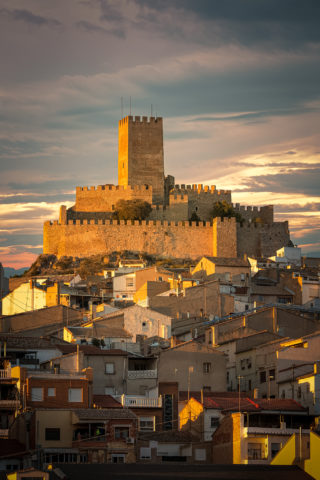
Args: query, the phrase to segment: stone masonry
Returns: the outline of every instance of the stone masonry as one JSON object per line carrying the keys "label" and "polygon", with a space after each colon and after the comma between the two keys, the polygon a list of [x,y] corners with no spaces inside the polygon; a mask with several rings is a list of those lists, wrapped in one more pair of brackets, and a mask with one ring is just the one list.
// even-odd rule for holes
{"label": "stone masonry", "polygon": [[[234,209],[241,214],[243,221],[237,224],[235,219],[212,219],[210,213],[215,203],[219,201],[231,202],[231,190],[217,190],[215,186],[191,185],[175,185],[173,176],[164,177],[163,140],[163,125],[162,118],[133,117],[129,116],[119,121],[118,186],[107,184],[94,187],[76,187],[76,204],[69,209],[61,205],[58,221],[44,223],[44,253],[82,257],[97,254],[107,254],[113,251],[128,250],[162,256],[196,258],[204,255],[230,257],[240,256],[246,254],[253,256],[272,256],[278,248],[288,244],[289,238],[288,222],[273,222],[273,206],[255,207],[245,207],[235,204]],[[147,221],[124,222],[112,220],[112,215],[115,210],[117,202],[122,199],[128,200],[139,199],[152,204],[152,210]],[[197,215],[201,222],[190,222],[191,215]]]}

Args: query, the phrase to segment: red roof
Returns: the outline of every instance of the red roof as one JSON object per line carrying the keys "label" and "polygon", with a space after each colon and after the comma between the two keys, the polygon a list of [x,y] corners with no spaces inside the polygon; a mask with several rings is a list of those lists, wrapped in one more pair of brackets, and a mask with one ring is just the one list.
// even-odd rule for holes
{"label": "red roof", "polygon": [[122,408],[122,407],[121,403],[116,400],[110,395],[93,395],[93,403],[99,408]]}
{"label": "red roof", "polygon": [[[277,398],[267,399],[253,399],[247,396],[246,392],[241,392],[240,403],[240,411],[282,411],[303,412],[308,410],[294,400],[290,399],[281,399]],[[203,402],[205,408],[217,409],[223,411],[238,411],[239,407],[239,394],[236,392],[203,392]],[[189,392],[189,398],[193,398],[200,402],[201,402],[201,392]],[[180,400],[187,400],[188,396],[187,392],[180,392],[179,397]]]}

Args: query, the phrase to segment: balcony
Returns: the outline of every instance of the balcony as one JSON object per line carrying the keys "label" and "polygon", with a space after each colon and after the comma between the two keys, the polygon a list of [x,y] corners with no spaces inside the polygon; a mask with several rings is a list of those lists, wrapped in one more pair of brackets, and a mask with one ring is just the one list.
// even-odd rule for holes
{"label": "balcony", "polygon": [[[263,435],[281,435],[290,436],[294,434],[295,433],[299,433],[299,429],[290,428],[286,428],[285,423],[278,428],[276,427],[247,427],[243,428],[243,435],[244,437],[248,437],[252,435],[258,435],[256,436]],[[309,434],[311,430],[307,429],[302,429],[302,433]]]}
{"label": "balcony", "polygon": [[157,377],[157,370],[128,370],[128,379],[156,379]]}
{"label": "balcony", "polygon": [[20,401],[19,400],[1,399],[0,400],[0,409],[7,409],[11,410],[18,409],[20,405]]}
{"label": "balcony", "polygon": [[10,367],[6,369],[0,369],[0,380],[3,379],[11,379],[11,369]]}
{"label": "balcony", "polygon": [[123,395],[114,398],[121,402],[122,406],[132,408],[138,407],[147,408],[161,408],[162,406],[162,397],[155,397],[151,398],[143,396]]}
{"label": "balcony", "polygon": [[10,429],[0,429],[0,438],[8,438],[9,430]]}

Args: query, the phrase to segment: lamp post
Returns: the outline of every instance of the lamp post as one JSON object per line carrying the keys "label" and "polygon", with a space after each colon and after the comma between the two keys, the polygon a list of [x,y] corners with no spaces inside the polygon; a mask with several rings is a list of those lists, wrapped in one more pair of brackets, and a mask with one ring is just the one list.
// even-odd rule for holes
{"label": "lamp post", "polygon": [[240,414],[241,408],[241,380],[243,377],[244,376],[239,376],[237,377],[238,379],[239,394],[238,399],[238,408]]}
{"label": "lamp post", "polygon": [[188,371],[188,400],[189,402],[190,390],[190,374],[193,373],[194,368],[193,366],[189,366]]}
{"label": "lamp post", "polygon": [[273,375],[269,375],[268,378],[268,400],[270,400],[270,381],[274,379],[275,377]]}

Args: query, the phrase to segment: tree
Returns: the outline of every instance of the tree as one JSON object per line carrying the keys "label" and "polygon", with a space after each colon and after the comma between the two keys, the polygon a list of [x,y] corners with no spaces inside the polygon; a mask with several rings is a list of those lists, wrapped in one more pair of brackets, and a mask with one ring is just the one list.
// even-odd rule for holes
{"label": "tree", "polygon": [[148,202],[138,199],[132,200],[120,200],[116,203],[115,210],[113,214],[113,218],[119,220],[145,220],[149,215],[152,210],[151,206]]}
{"label": "tree", "polygon": [[190,221],[195,222],[193,221],[197,222],[201,221],[200,217],[198,216],[196,212],[193,212],[190,217],[189,220]]}
{"label": "tree", "polygon": [[235,217],[237,222],[242,222],[243,218],[240,213],[235,210],[232,205],[225,201],[225,200],[223,201],[219,201],[214,204],[213,208],[210,213],[212,218],[216,218],[217,217],[223,218],[227,217],[228,218]]}

